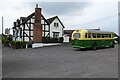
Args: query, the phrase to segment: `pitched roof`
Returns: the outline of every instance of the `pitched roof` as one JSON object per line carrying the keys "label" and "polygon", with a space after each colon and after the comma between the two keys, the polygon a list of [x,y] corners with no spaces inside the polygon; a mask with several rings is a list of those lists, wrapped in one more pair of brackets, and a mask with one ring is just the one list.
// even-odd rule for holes
{"label": "pitched roof", "polygon": [[50,25],[55,19],[56,18],[57,18],[63,27],[64,28],[65,28],[63,24],[58,17],[59,16],[54,16],[54,17],[47,19],[47,21]]}
{"label": "pitched roof", "polygon": [[25,19],[27,17],[20,17],[20,19]]}
{"label": "pitched roof", "polygon": [[64,30],[64,33],[67,34],[73,34],[71,33],[75,30]]}
{"label": "pitched roof", "polygon": [[22,22],[27,18],[25,17],[20,17],[20,20],[22,20]]}
{"label": "pitched roof", "polygon": [[57,16],[47,19],[47,21],[50,25],[56,17]]}
{"label": "pitched roof", "polygon": [[[22,21],[22,23],[18,25],[26,24],[25,23],[36,14],[35,13],[34,11],[33,13],[26,17],[20,17],[20,18]],[[41,15],[48,25],[49,25],[49,24],[42,14]],[[12,27],[15,28],[17,26]]]}

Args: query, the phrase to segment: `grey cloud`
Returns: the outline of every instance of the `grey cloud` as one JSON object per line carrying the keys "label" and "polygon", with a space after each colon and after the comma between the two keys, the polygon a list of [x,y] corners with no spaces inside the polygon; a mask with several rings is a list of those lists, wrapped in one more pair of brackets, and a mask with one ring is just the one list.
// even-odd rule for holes
{"label": "grey cloud", "polygon": [[[39,7],[40,7],[44,10],[42,11],[46,13],[44,14],[51,15],[61,15],[70,14],[75,12],[79,10],[80,11],[84,10],[84,8],[89,7],[93,5],[92,2],[39,2],[38,5],[39,3]],[[29,6],[34,7],[36,3],[29,3]]]}

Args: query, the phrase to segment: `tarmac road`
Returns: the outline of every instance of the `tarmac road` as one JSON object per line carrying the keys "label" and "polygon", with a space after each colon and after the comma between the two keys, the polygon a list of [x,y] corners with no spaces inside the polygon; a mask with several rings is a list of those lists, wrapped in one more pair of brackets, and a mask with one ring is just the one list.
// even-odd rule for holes
{"label": "tarmac road", "polygon": [[117,78],[118,76],[118,47],[117,44],[115,48],[109,48],[93,50],[88,50],[88,49],[80,51],[72,48],[70,44],[63,44],[60,46],[56,46],[40,48],[32,49],[17,49],[7,48],[3,47],[3,78]]}

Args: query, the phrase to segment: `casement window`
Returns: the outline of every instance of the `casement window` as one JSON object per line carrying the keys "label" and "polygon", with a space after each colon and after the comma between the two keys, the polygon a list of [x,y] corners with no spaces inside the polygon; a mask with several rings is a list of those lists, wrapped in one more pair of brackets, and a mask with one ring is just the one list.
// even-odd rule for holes
{"label": "casement window", "polygon": [[54,26],[55,27],[59,27],[59,23],[56,23],[55,21]]}
{"label": "casement window", "polygon": [[53,32],[53,38],[59,38],[59,32]]}
{"label": "casement window", "polygon": [[57,24],[56,22],[58,28],[59,25],[58,22]]}
{"label": "casement window", "polygon": [[54,23],[54,27],[58,24]]}

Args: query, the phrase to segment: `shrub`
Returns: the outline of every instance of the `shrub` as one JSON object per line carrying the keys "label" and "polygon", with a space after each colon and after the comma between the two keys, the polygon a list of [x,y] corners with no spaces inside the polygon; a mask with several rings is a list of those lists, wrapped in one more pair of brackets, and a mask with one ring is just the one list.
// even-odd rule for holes
{"label": "shrub", "polygon": [[50,41],[50,43],[58,43],[58,38],[51,38]]}
{"label": "shrub", "polygon": [[12,47],[16,49],[25,48],[27,43],[28,42],[22,41],[12,41]]}
{"label": "shrub", "polygon": [[50,37],[42,37],[42,42],[44,43],[48,43],[50,41]]}
{"label": "shrub", "polygon": [[10,46],[10,44],[12,41],[12,35],[2,35],[2,45],[5,46]]}
{"label": "shrub", "polygon": [[63,39],[64,41],[63,37],[59,37],[59,42],[62,43],[63,43]]}
{"label": "shrub", "polygon": [[23,41],[22,42],[22,47],[20,48],[26,48],[26,46],[27,42]]}
{"label": "shrub", "polygon": [[58,38],[45,37],[43,37],[42,40],[43,43],[58,43]]}

